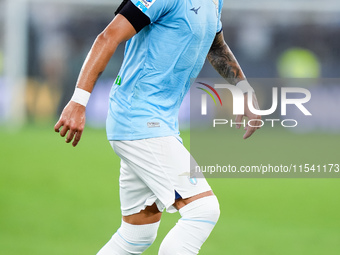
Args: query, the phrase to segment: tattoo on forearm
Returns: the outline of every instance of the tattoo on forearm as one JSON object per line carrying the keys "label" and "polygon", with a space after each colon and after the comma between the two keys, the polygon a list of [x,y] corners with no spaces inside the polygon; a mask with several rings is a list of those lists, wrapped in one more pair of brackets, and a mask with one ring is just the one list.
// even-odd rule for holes
{"label": "tattoo on forearm", "polygon": [[244,75],[242,70],[233,54],[224,40],[223,33],[217,34],[211,47],[207,57],[213,67],[217,70],[220,75],[224,78],[231,84],[235,85],[240,81],[245,79],[245,75]]}

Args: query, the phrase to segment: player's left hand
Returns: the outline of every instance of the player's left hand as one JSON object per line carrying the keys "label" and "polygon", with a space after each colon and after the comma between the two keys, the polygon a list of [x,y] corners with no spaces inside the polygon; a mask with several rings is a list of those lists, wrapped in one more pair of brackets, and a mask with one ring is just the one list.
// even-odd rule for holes
{"label": "player's left hand", "polygon": [[[60,133],[60,134],[63,138],[67,134],[66,140],[65,138],[66,143],[70,143],[73,139],[73,143],[72,144],[74,148],[77,145],[81,138],[82,133],[85,125],[85,108],[84,106],[72,101],[70,101],[66,106],[63,111],[59,119],[54,128],[56,132]],[[60,132],[60,130],[61,126],[62,128]]]}
{"label": "player's left hand", "polygon": [[[244,115],[237,115],[235,121],[239,123],[243,121],[242,120],[244,116],[248,118],[248,121],[244,129],[246,132],[243,137],[243,139],[246,139],[250,137],[256,130],[260,128],[261,124],[261,116],[253,113],[249,110],[248,103],[248,94],[244,94]],[[255,109],[259,109],[258,104],[258,102],[255,93],[252,93],[252,99],[253,105]],[[241,124],[237,124],[235,127],[239,129],[241,126]],[[251,119],[251,126],[248,125],[248,123]]]}

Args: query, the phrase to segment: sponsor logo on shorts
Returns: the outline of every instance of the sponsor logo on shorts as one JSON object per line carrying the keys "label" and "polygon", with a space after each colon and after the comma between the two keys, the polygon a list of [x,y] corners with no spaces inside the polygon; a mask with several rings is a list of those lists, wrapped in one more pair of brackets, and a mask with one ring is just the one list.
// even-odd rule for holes
{"label": "sponsor logo on shorts", "polygon": [[156,0],[141,0],[137,2],[136,5],[142,12],[146,12],[153,4]]}
{"label": "sponsor logo on shorts", "polygon": [[160,127],[160,123],[158,122],[148,122],[147,124],[148,128],[153,128]]}

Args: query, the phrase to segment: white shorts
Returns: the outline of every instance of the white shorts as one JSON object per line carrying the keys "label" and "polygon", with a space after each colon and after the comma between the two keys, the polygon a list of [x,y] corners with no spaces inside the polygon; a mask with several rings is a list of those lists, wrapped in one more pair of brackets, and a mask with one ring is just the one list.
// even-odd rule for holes
{"label": "white shorts", "polygon": [[138,213],[146,207],[155,203],[160,211],[166,210],[171,213],[177,211],[173,206],[175,199],[175,191],[183,198],[187,198],[211,190],[209,185],[204,177],[196,178],[190,175],[190,165],[194,168],[196,164],[190,154],[179,140],[171,135],[167,137],[161,137],[138,140],[126,141],[109,141],[112,147],[121,160],[120,177],[119,181],[120,185],[120,196],[122,215],[126,216]]}

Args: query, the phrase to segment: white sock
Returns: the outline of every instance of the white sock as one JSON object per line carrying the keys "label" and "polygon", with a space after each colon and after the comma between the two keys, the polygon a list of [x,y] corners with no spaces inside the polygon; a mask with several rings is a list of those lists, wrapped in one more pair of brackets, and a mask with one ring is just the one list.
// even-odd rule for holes
{"label": "white sock", "polygon": [[171,231],[167,234],[162,243],[159,251],[159,255],[191,255],[198,254],[199,250],[210,234],[214,227],[220,215],[219,205],[216,196],[208,196],[196,200],[190,203],[179,210],[182,217]]}
{"label": "white sock", "polygon": [[97,254],[98,255],[135,255],[140,254],[146,250],[153,242],[157,236],[157,232],[160,222],[150,224],[140,225],[133,225],[122,221],[121,227],[117,231],[112,237],[109,241]]}

